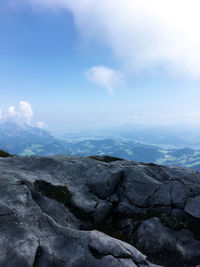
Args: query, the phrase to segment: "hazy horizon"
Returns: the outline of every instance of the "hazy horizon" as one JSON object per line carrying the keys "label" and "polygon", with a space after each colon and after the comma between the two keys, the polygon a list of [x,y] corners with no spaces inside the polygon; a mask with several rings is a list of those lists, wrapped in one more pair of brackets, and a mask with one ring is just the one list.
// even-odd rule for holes
{"label": "hazy horizon", "polygon": [[183,123],[189,123],[195,127],[200,125],[200,55],[199,50],[200,46],[199,27],[200,20],[198,12],[200,5],[199,1],[179,1],[137,0],[100,1],[88,0],[71,1],[67,0],[2,0],[0,4],[0,100],[0,122],[9,121],[24,123],[46,129],[52,132],[64,132],[69,130],[100,129],[118,126],[123,124],[168,125]]}

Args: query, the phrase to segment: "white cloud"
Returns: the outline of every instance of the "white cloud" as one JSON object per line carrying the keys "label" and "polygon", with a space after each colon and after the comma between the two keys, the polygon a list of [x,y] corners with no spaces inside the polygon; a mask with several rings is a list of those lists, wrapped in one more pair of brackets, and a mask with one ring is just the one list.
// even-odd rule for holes
{"label": "white cloud", "polygon": [[0,111],[0,121],[3,122],[14,122],[18,124],[22,124],[35,125],[39,128],[44,129],[49,127],[45,124],[46,123],[40,121],[35,123],[32,122],[32,118],[34,114],[30,103],[26,101],[21,101],[20,100],[18,109],[15,108],[15,106],[10,106],[7,111],[8,112],[3,114],[1,108]]}
{"label": "white cloud", "polygon": [[8,116],[11,117],[16,116],[15,106],[14,108],[14,106],[10,106],[8,109]]}
{"label": "white cloud", "polygon": [[91,40],[95,39],[110,47],[114,55],[118,60],[120,59],[123,66],[133,73],[139,73],[145,71],[154,71],[162,69],[173,74],[183,74],[186,76],[200,78],[200,36],[199,32],[200,18],[199,14],[200,4],[199,0],[108,0],[38,0],[28,0],[34,5],[38,7],[42,6],[52,8],[57,7],[70,9],[74,16],[76,25],[84,37]]}
{"label": "white cloud", "polygon": [[43,129],[47,128],[47,125],[45,123],[41,122],[37,122],[36,125],[38,128]]}
{"label": "white cloud", "polygon": [[123,79],[123,75],[118,71],[108,68],[104,66],[94,66],[85,72],[85,76],[87,80],[93,82],[99,86],[106,89],[110,94],[113,94],[114,92],[114,87],[122,83]]}
{"label": "white cloud", "polygon": [[19,104],[19,108],[20,109],[16,110],[15,106],[10,106],[5,114],[3,116],[1,109],[0,110],[0,119],[3,121],[9,121],[21,124],[27,123],[26,124],[30,125],[31,123],[32,116],[34,115],[32,110],[31,105],[29,102],[25,101],[20,101]]}
{"label": "white cloud", "polygon": [[32,109],[31,104],[29,102],[25,101],[20,101],[19,104],[20,105],[18,115],[22,121],[23,121],[27,124],[30,124],[31,122],[32,116],[34,115]]}

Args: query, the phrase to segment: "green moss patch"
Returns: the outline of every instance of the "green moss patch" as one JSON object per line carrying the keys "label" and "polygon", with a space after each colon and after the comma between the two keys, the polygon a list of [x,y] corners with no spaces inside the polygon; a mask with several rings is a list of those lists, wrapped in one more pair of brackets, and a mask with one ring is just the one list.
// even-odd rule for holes
{"label": "green moss patch", "polygon": [[160,217],[159,217],[163,224],[168,227],[174,230],[180,230],[184,228],[187,229],[188,227],[188,223],[183,219],[172,215],[164,214],[166,213],[162,214],[161,213]]}
{"label": "green moss patch", "polygon": [[177,231],[183,229],[187,229],[191,231],[195,234],[196,238],[200,239],[200,230],[199,225],[200,221],[197,219],[192,217],[184,218],[183,218],[168,214],[159,212],[152,209],[150,209],[144,214],[135,214],[131,217],[134,221],[138,222],[138,226],[140,225],[141,221],[149,219],[155,217],[159,218],[163,224],[164,225],[167,227],[171,228],[173,230]]}
{"label": "green moss patch", "polygon": [[149,219],[153,217],[155,217],[159,218],[164,225],[172,229],[173,230],[179,230],[184,228],[188,228],[188,224],[187,223],[184,219],[168,214],[164,213],[160,213],[154,210],[149,209],[145,214],[137,214],[132,217],[133,219],[137,221],[141,221]]}
{"label": "green moss patch", "polygon": [[53,185],[50,183],[43,181],[35,181],[34,185],[35,189],[36,190],[47,197],[50,198],[57,200],[57,201],[63,203],[66,207],[69,202],[71,197],[71,194],[66,186],[57,186]]}

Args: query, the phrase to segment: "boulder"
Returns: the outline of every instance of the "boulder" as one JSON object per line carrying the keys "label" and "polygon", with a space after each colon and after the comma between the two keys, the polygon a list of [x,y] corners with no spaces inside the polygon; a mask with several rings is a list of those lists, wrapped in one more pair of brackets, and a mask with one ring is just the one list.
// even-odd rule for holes
{"label": "boulder", "polygon": [[150,250],[152,254],[156,255],[164,251],[168,251],[170,257],[170,252],[177,251],[180,258],[190,259],[194,258],[198,256],[200,262],[200,241],[194,239],[194,235],[189,231],[184,229],[177,231],[175,231],[167,227],[162,224],[159,218],[154,217],[150,219],[143,221],[135,234],[135,240],[139,249],[144,250]]}

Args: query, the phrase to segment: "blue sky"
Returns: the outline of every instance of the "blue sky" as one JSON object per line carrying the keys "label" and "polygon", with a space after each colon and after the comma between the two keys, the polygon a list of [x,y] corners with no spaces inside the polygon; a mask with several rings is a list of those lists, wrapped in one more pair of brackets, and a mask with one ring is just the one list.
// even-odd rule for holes
{"label": "blue sky", "polygon": [[[199,123],[200,119],[200,107],[199,103],[200,95],[200,40],[198,29],[200,21],[196,12],[198,1],[182,1],[182,14],[180,10],[180,0],[164,1],[166,7],[162,7],[157,0],[151,0],[151,7],[146,0],[103,1],[87,0],[74,1],[62,0],[2,0],[0,4],[0,121],[8,120],[27,123],[44,127],[50,130],[65,131],[72,129],[95,128],[107,127],[127,123],[175,123],[183,121]],[[186,16],[190,22],[185,21]]]}

